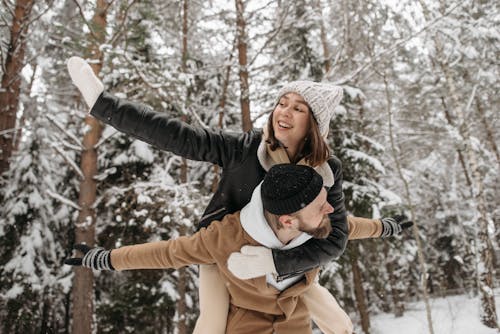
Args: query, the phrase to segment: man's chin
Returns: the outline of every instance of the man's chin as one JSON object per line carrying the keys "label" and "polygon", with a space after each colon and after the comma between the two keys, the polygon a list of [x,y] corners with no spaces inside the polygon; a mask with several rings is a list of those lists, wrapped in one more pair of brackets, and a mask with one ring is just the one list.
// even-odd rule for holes
{"label": "man's chin", "polygon": [[332,229],[329,217],[325,216],[320,224],[317,228],[309,230],[305,229],[301,229],[302,232],[305,232],[309,234],[314,238],[319,239],[324,239],[328,237],[331,232]]}

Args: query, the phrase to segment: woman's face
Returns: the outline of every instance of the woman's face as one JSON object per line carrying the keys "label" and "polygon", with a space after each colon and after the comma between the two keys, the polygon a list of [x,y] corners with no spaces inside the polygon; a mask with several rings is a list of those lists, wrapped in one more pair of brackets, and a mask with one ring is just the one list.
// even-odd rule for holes
{"label": "woman's face", "polygon": [[278,140],[287,147],[297,147],[300,142],[304,140],[309,130],[310,126],[309,122],[310,118],[310,110],[303,98],[299,95],[295,93],[287,93],[281,97],[273,112],[272,124],[276,139]]}

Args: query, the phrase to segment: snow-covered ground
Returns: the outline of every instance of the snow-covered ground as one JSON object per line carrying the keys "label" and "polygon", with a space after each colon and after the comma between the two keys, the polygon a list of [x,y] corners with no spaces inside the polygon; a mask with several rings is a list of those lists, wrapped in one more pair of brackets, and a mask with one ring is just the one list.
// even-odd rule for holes
{"label": "snow-covered ground", "polygon": [[[463,295],[444,298],[432,299],[431,302],[433,328],[435,334],[499,334],[497,330],[486,327],[480,321],[480,306],[478,297],[470,297]],[[422,302],[418,302],[407,305],[407,309],[403,317],[396,318],[391,314],[381,314],[371,317],[372,334],[425,334],[429,333],[424,303]],[[500,306],[498,292],[495,297],[497,306],[497,315]],[[356,328],[356,333],[362,333],[361,329]]]}

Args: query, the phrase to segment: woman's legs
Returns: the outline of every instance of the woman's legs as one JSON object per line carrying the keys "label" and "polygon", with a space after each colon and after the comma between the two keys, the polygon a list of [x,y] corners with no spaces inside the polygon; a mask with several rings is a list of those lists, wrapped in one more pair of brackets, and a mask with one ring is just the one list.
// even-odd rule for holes
{"label": "woman's legs", "polygon": [[311,315],[312,319],[324,334],[351,334],[353,330],[353,326],[349,317],[343,309],[339,305],[335,299],[327,289],[315,282],[311,286],[303,295],[303,300]]}
{"label": "woman's legs", "polygon": [[208,333],[213,334],[224,334],[226,330],[226,325],[229,308],[229,294],[216,265],[200,265],[199,270],[199,297],[200,315],[197,321],[193,334],[204,334]]}

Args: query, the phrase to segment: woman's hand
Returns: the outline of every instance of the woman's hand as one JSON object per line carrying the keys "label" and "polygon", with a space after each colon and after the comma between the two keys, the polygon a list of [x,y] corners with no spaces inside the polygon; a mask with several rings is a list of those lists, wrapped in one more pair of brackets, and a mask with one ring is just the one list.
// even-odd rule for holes
{"label": "woman's hand", "polygon": [[74,85],[78,88],[82,95],[89,108],[92,109],[97,100],[100,95],[104,90],[104,85],[100,80],[94,73],[90,65],[83,59],[79,57],[74,56],[69,59],[67,63],[67,68]]}
{"label": "woman's hand", "polygon": [[271,250],[265,247],[259,246],[252,246],[246,245],[241,248],[239,252],[232,253],[228,259],[228,268],[231,273],[238,278],[243,280],[263,276],[267,274],[276,274],[277,272],[274,263],[273,255]]}

